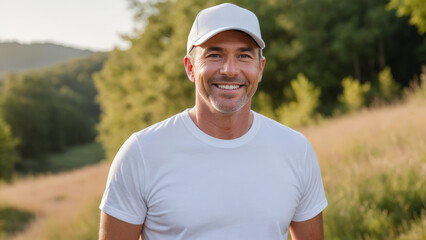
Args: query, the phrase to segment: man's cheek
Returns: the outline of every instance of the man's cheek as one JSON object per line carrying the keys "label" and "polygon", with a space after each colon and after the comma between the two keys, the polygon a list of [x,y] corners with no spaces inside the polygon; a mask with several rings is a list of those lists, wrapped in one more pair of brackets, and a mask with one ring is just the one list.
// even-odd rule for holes
{"label": "man's cheek", "polygon": [[207,80],[206,80],[202,78],[201,80],[203,89],[205,93],[205,94],[210,95],[210,88],[208,83]]}

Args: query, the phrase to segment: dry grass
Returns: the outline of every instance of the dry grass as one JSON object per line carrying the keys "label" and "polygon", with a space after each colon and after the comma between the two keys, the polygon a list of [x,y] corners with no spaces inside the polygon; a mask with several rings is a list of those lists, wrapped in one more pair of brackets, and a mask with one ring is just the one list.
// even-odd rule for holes
{"label": "dry grass", "polygon": [[45,240],[71,240],[75,239],[82,240],[97,240],[98,238],[99,221],[100,211],[98,208],[101,199],[99,198],[89,203],[77,212],[77,214],[65,222],[50,221],[43,235]]}
{"label": "dry grass", "polygon": [[107,164],[101,164],[85,167],[81,169],[60,174],[52,175],[40,176],[36,178],[30,178],[19,180],[12,185],[3,185],[0,189],[0,198],[2,202],[7,202],[16,206],[31,210],[36,213],[36,219],[25,232],[19,234],[13,237],[14,240],[31,239],[36,240],[38,239],[43,240],[48,239],[46,231],[53,222],[57,224],[63,223],[65,224],[83,209],[89,202],[93,202],[101,196],[105,186],[109,165]]}
{"label": "dry grass", "polygon": [[415,100],[404,104],[385,107],[365,111],[324,122],[321,126],[312,127],[301,130],[311,141],[318,156],[322,170],[324,183],[329,201],[329,206],[325,213],[325,229],[328,239],[396,239],[399,234],[409,231],[414,235],[426,238],[422,224],[418,223],[420,218],[425,218],[426,186],[424,178],[426,174],[426,101],[419,101]]}
{"label": "dry grass", "polygon": [[[319,159],[322,170],[324,183],[330,205],[325,212],[325,227],[326,239],[426,239],[425,232],[426,173],[426,101],[416,100],[403,104],[367,110],[327,121],[318,126],[300,129],[312,143]],[[37,218],[27,231],[13,239],[57,239],[59,235],[63,239],[96,239],[99,214],[97,207],[98,199],[104,189],[108,165],[102,164],[62,174],[22,180],[11,186],[0,186],[0,200],[23,206],[37,212]]]}

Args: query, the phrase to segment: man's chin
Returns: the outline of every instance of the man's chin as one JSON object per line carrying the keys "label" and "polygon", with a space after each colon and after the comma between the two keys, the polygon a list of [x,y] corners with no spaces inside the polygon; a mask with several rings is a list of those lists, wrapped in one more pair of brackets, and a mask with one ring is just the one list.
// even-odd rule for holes
{"label": "man's chin", "polygon": [[248,104],[248,100],[247,102],[238,104],[217,104],[213,103],[212,105],[214,109],[218,112],[225,114],[233,114],[239,112],[245,106]]}

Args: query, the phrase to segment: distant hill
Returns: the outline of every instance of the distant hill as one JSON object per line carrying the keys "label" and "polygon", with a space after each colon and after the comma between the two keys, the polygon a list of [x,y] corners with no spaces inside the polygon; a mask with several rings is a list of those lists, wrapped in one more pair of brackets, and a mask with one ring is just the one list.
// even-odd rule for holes
{"label": "distant hill", "polygon": [[7,73],[16,72],[42,67],[76,58],[88,56],[94,54],[95,52],[89,50],[85,50],[68,47],[50,43],[41,43],[23,44],[15,42],[0,42],[0,76]]}

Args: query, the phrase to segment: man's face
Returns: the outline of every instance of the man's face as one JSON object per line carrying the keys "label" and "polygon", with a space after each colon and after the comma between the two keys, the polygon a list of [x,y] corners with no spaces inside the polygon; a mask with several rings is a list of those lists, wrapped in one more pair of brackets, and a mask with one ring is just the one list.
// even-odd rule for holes
{"label": "man's face", "polygon": [[250,102],[262,77],[265,61],[263,57],[259,60],[259,48],[252,38],[244,33],[237,31],[224,31],[214,36],[200,46],[194,46],[192,59],[185,58],[185,68],[190,78],[196,85],[197,104],[201,104],[201,107],[213,108],[217,111],[224,113],[233,113],[237,112],[248,103]]}

